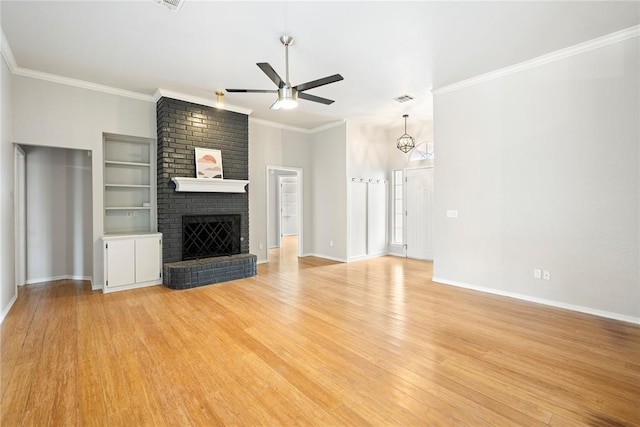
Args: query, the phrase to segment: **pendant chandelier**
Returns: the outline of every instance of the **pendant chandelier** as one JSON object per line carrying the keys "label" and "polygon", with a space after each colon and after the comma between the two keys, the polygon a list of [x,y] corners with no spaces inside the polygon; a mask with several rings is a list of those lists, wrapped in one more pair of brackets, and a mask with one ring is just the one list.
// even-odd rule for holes
{"label": "pendant chandelier", "polygon": [[408,116],[406,113],[403,117],[405,121],[405,131],[403,135],[397,140],[397,147],[401,152],[407,153],[412,150],[415,146],[415,142],[414,138],[407,134],[406,127],[406,123]]}

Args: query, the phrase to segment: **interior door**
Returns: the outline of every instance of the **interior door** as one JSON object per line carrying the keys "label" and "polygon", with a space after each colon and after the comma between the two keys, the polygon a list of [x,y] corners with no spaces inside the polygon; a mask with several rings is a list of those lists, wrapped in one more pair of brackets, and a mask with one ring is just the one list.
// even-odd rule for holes
{"label": "interior door", "polygon": [[406,230],[405,234],[406,250],[407,257],[419,259],[433,260],[432,247],[432,221],[433,189],[433,168],[421,168],[419,169],[407,169],[405,172],[405,194]]}

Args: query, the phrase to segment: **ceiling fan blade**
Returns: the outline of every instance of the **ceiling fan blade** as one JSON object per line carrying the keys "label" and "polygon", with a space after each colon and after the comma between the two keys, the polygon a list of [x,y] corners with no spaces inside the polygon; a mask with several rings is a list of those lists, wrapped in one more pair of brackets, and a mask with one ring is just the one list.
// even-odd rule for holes
{"label": "ceiling fan blade", "polygon": [[277,90],[267,90],[247,89],[225,89],[227,92],[232,93],[277,93]]}
{"label": "ceiling fan blade", "polygon": [[330,105],[335,101],[325,98],[319,97],[314,95],[298,92],[298,98],[310,101],[321,103],[326,105]]}
{"label": "ceiling fan blade", "polygon": [[257,63],[258,67],[280,88],[284,87],[285,83],[278,74],[272,67],[269,63]]}
{"label": "ceiling fan blade", "polygon": [[343,78],[339,73],[334,75],[330,76],[320,79],[300,84],[294,87],[298,92],[300,92],[314,88],[343,80]]}

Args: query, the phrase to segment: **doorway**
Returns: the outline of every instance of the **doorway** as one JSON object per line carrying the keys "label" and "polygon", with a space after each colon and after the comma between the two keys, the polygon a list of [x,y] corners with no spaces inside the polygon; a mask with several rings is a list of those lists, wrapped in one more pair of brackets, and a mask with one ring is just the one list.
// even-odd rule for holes
{"label": "doorway", "polygon": [[267,225],[266,229],[267,253],[267,262],[271,255],[284,256],[296,258],[303,255],[303,223],[302,216],[303,208],[302,204],[303,196],[303,180],[302,169],[279,166],[267,166],[266,213]]}
{"label": "doorway", "polygon": [[[44,146],[21,145],[21,151],[15,153],[17,179],[15,196],[16,206],[16,279],[20,285],[46,282],[64,279],[91,281],[93,266],[93,252],[92,235],[93,221],[92,198],[92,166],[90,151]],[[20,177],[24,178],[23,183],[19,184]]]}
{"label": "doorway", "polygon": [[433,260],[432,239],[433,241],[432,221],[434,170],[432,166],[427,168],[420,168],[406,169],[405,174],[406,226],[405,231],[406,257],[424,260]]}

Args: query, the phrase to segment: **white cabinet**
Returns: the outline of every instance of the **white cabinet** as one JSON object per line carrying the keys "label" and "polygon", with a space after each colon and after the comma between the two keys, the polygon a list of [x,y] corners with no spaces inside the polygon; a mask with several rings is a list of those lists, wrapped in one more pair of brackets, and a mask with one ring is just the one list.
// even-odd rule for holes
{"label": "white cabinet", "polygon": [[154,141],[149,139],[124,136],[118,135],[104,134],[104,234],[127,233],[147,233],[156,231],[156,153]]}
{"label": "white cabinet", "polygon": [[112,236],[103,236],[105,286],[103,288],[103,293],[154,285],[162,283],[162,234],[158,233],[151,234]]}

